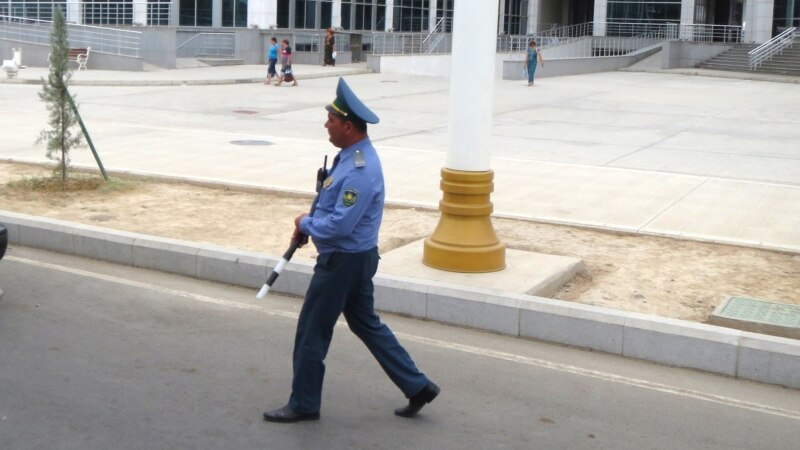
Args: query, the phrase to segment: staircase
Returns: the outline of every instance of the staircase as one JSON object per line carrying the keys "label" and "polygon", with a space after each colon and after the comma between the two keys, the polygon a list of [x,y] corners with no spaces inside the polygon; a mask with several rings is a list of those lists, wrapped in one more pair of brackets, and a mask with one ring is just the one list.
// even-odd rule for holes
{"label": "staircase", "polygon": [[713,70],[740,71],[749,71],[749,66],[748,53],[759,45],[754,44],[740,44],[735,47],[722,53],[717,56],[699,64],[698,68]]}
{"label": "staircase", "polygon": [[[748,65],[748,53],[757,46],[753,44],[741,44],[736,47],[698,65],[697,67],[705,69],[750,72]],[[754,72],[761,73],[795,76],[800,76],[800,39],[796,39],[793,47],[784,49],[782,54],[775,55],[771,60],[766,61]]]}
{"label": "staircase", "polygon": [[784,49],[782,53],[774,56],[771,60],[763,62],[757,72],[762,73],[766,73],[795,76],[800,76],[800,39],[795,39],[793,47]]}

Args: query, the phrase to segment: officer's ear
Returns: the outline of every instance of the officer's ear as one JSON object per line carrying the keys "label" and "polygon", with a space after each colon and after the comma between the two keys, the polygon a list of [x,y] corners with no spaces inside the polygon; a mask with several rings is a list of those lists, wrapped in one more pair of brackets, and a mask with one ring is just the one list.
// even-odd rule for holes
{"label": "officer's ear", "polygon": [[345,128],[345,131],[349,134],[355,132],[356,130],[355,124],[350,120],[343,120],[343,124]]}

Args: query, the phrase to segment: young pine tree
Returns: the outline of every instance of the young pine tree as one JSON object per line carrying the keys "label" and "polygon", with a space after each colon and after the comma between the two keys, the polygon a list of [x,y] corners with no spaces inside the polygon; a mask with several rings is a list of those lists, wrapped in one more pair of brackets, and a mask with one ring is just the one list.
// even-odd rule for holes
{"label": "young pine tree", "polygon": [[48,123],[49,129],[42,130],[36,142],[47,142],[47,158],[59,162],[53,174],[61,176],[62,185],[66,184],[68,167],[70,162],[69,154],[72,149],[83,147],[81,131],[74,131],[78,121],[70,105],[71,98],[67,88],[72,73],[69,67],[69,47],[66,22],[61,8],[54,8],[53,25],[51,36],[51,50],[49,58],[50,70],[48,79],[44,81],[42,90],[39,95],[40,99],[45,103],[49,114]]}

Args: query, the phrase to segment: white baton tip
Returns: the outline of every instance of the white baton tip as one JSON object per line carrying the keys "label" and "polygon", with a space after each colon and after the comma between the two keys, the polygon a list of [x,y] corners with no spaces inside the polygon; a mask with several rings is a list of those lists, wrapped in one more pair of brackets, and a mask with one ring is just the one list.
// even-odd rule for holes
{"label": "white baton tip", "polygon": [[267,294],[270,288],[267,284],[264,284],[257,294],[256,297],[258,299],[263,299]]}

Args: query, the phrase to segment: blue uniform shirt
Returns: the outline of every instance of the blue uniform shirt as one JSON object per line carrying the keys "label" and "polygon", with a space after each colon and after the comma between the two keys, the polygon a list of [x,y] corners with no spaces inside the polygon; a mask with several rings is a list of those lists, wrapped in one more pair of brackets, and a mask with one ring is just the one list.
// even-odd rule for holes
{"label": "blue uniform shirt", "polygon": [[271,59],[277,60],[278,56],[278,54],[279,44],[276,43],[269,48],[268,54],[268,58]]}
{"label": "blue uniform shirt", "polygon": [[[350,253],[370,250],[377,246],[379,229],[381,223],[385,196],[382,169],[377,153],[368,137],[353,145],[342,149],[338,156],[339,160],[323,184],[313,216],[307,216],[300,221],[299,228],[304,234],[309,235],[320,254],[338,251]],[[355,156],[359,149],[363,158],[363,165],[359,167],[361,160]]]}

